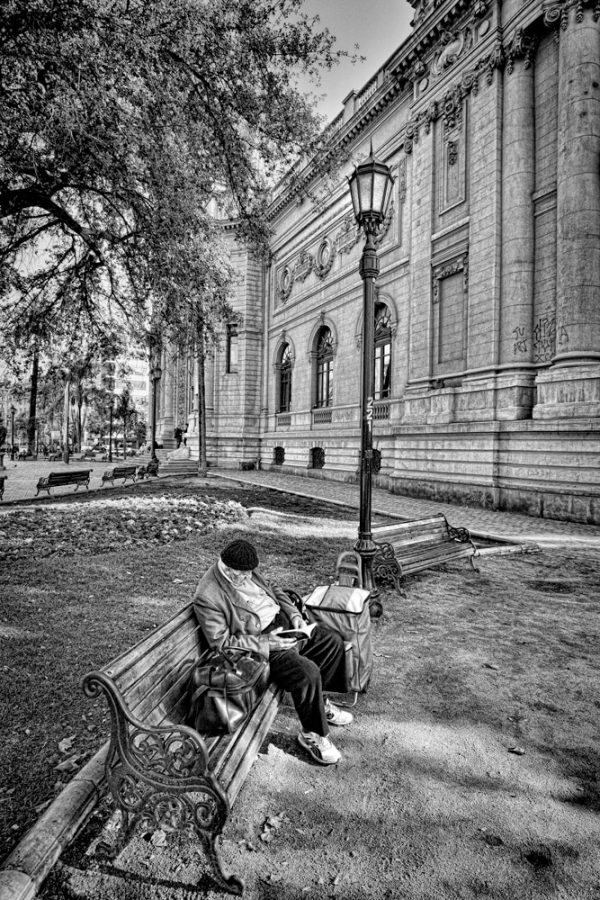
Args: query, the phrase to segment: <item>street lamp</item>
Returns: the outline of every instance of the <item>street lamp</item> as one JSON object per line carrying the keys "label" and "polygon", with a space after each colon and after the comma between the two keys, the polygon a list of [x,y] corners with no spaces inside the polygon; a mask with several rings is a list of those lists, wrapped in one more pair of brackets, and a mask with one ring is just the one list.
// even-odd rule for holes
{"label": "street lamp", "polygon": [[391,196],[394,180],[388,167],[374,158],[372,144],[369,158],[356,167],[349,179],[349,185],[355,217],[366,238],[360,262],[359,271],[364,283],[363,306],[361,409],[360,488],[360,500],[358,540],[354,547],[361,557],[363,586],[375,595],[372,566],[377,549],[372,537],[371,514],[373,448],[374,377],[374,284],[379,272],[379,262],[376,249],[375,239],[383,224]]}
{"label": "street lamp", "polygon": [[11,417],[11,461],[14,461],[14,442],[15,444],[14,435],[14,423],[15,415],[17,411],[15,406],[11,405],[10,409]]}
{"label": "street lamp", "polygon": [[113,461],[112,453],[113,437],[113,419],[114,399],[111,397],[110,405],[108,409],[109,421],[109,432],[108,455],[108,461],[111,462]]}
{"label": "street lamp", "polygon": [[152,418],[151,441],[151,459],[153,463],[158,463],[156,452],[156,424],[157,402],[158,383],[162,375],[162,370],[160,366],[160,357],[157,352],[151,361],[152,365],[150,372],[150,376],[152,381]]}

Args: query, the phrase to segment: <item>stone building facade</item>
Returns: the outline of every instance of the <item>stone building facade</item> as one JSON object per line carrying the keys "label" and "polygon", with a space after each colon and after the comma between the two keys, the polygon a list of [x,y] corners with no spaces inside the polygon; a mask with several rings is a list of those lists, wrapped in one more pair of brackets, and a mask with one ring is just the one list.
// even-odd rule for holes
{"label": "stone building facade", "polygon": [[[395,492],[600,524],[600,4],[595,0],[414,0],[413,32],[359,93],[351,93],[328,132],[331,143],[347,159],[337,180],[321,175],[318,160],[296,181],[282,182],[271,204],[272,245],[268,266],[231,244],[242,277],[234,301],[243,321],[224,330],[222,347],[207,366],[208,461],[221,466],[254,465],[322,477],[355,480],[359,460],[362,286],[358,268],[363,240],[353,218],[346,175],[373,150],[391,168],[395,181],[393,201],[377,244],[381,270],[377,282],[374,435],[378,466],[377,483]],[[197,423],[192,360],[166,359],[160,409],[164,436],[179,422],[187,423],[192,454]]]}

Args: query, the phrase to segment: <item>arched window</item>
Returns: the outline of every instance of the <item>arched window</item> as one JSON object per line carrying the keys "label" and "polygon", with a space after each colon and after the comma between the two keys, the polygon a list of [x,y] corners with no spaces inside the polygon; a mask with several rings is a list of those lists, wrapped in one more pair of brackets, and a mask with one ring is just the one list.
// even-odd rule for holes
{"label": "arched window", "polygon": [[278,412],[289,412],[291,408],[292,368],[292,358],[290,345],[286,342],[281,349],[279,356],[279,395]]}
{"label": "arched window", "polygon": [[332,406],[333,394],[333,338],[330,329],[325,326],[320,329],[317,340],[316,367],[316,386],[315,407],[319,408]]}
{"label": "arched window", "polygon": [[390,311],[384,303],[377,303],[375,311],[375,373],[374,400],[380,400],[389,398],[391,394],[391,329],[390,324],[391,320]]}

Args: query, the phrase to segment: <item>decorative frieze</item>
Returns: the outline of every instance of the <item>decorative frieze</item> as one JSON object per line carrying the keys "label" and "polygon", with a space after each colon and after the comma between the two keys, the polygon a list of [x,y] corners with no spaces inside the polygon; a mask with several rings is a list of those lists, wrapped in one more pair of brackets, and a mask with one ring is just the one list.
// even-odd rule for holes
{"label": "decorative frieze", "polygon": [[317,251],[313,264],[314,270],[318,277],[322,279],[326,277],[332,267],[335,255],[335,246],[329,238],[324,238]]}
{"label": "decorative frieze", "polygon": [[585,6],[593,6],[593,18],[596,22],[600,17],[600,0],[564,0],[557,2],[550,0],[550,2],[543,3],[544,15],[543,21],[545,26],[550,28],[554,28],[558,26],[562,31],[567,29],[569,21],[569,9],[575,9],[575,22],[580,24],[583,20]]}
{"label": "decorative frieze", "polygon": [[294,266],[294,280],[302,282],[308,277],[312,270],[314,261],[312,255],[306,251],[302,251]]}
{"label": "decorative frieze", "polygon": [[334,239],[334,246],[338,253],[343,254],[350,252],[359,240],[361,234],[353,214],[351,213],[345,217],[339,230],[338,230]]}
{"label": "decorative frieze", "polygon": [[463,273],[463,291],[466,296],[468,288],[468,254],[466,253],[448,263],[435,267],[433,273],[432,303],[436,304],[439,303],[440,295],[440,282],[444,279],[452,276],[461,272]]}
{"label": "decorative frieze", "polygon": [[291,268],[287,264],[282,270],[279,281],[279,298],[282,303],[286,302],[290,295],[292,290],[294,279],[294,274]]}

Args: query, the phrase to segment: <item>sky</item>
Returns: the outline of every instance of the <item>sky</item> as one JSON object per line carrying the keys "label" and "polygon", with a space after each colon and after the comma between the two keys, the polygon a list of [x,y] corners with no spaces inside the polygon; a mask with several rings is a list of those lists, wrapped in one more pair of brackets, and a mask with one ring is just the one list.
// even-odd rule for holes
{"label": "sky", "polygon": [[354,52],[354,45],[359,44],[358,54],[366,57],[366,61],[353,64],[344,60],[330,72],[323,72],[321,88],[308,87],[313,93],[325,95],[318,105],[320,113],[330,121],[342,112],[343,99],[353,90],[358,90],[365,85],[386,60],[395,52],[411,32],[409,23],[413,16],[413,9],[406,0],[304,0],[304,11],[311,15],[319,15],[321,27],[327,27],[337,39],[335,48]]}

